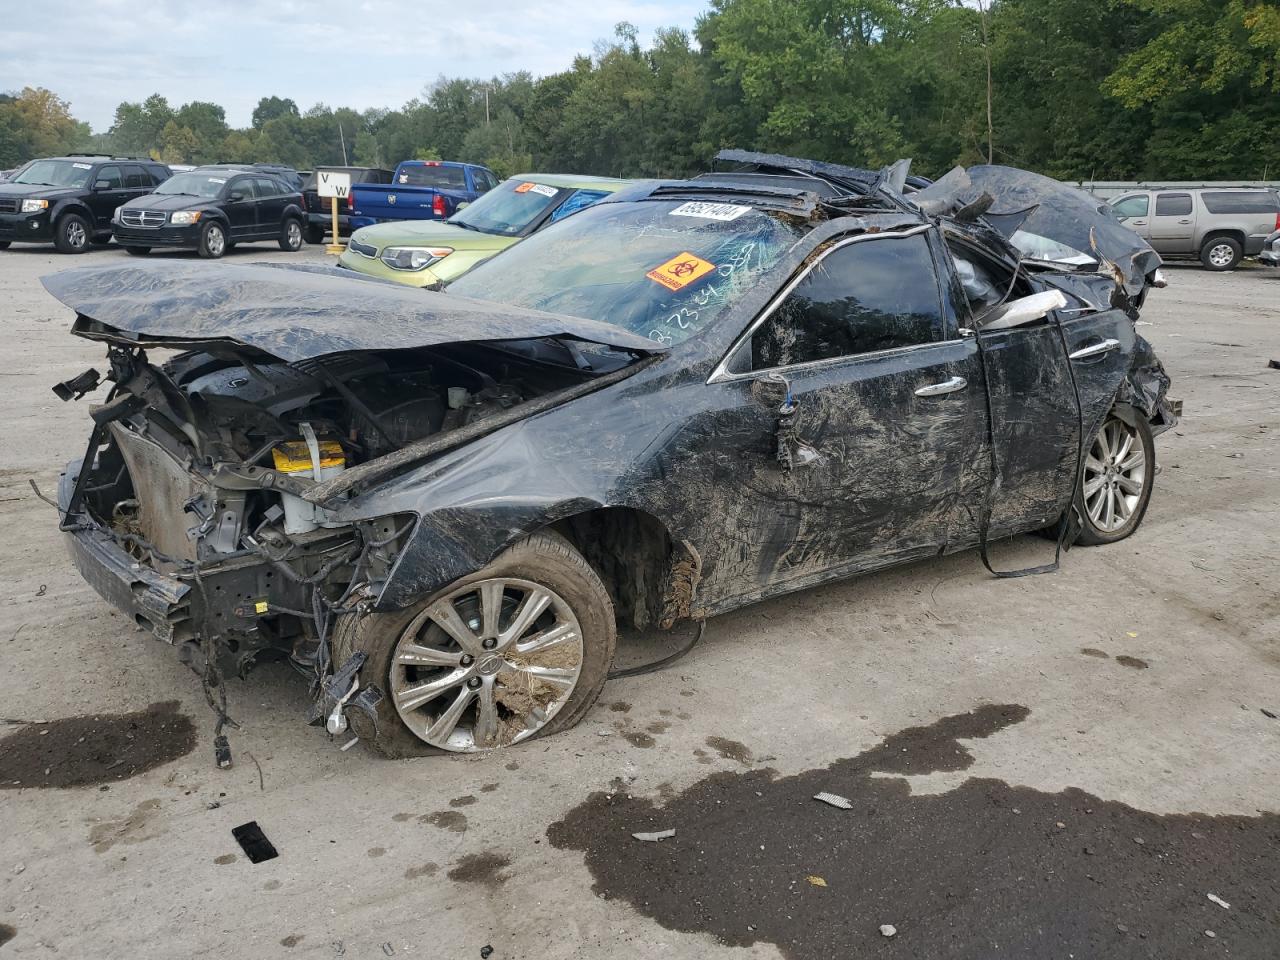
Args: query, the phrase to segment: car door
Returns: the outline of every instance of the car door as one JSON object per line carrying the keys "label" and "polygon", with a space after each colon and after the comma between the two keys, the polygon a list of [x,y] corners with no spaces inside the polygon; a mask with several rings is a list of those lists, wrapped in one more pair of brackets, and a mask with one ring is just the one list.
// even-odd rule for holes
{"label": "car door", "polygon": [[1111,205],[1114,212],[1128,228],[1150,242],[1150,195],[1146,193],[1139,193],[1130,195],[1117,200]]}
{"label": "car door", "polygon": [[94,232],[110,231],[111,220],[116,208],[129,197],[125,187],[122,167],[114,164],[107,164],[100,167],[96,173],[90,194],[87,201],[93,213],[95,221]]}
{"label": "car door", "polygon": [[284,211],[288,203],[288,197],[284,184],[272,178],[260,177],[254,179],[255,192],[257,199],[257,235],[264,239],[273,239],[280,236]]}
{"label": "car door", "polygon": [[149,193],[153,188],[151,178],[143,166],[136,164],[124,166],[125,185],[124,197],[121,203],[136,199]]}
{"label": "car door", "polygon": [[1149,240],[1156,251],[1162,253],[1181,253],[1190,252],[1194,249],[1195,219],[1193,200],[1191,192],[1156,192],[1154,199],[1154,209],[1150,219],[1150,231]]}
{"label": "car door", "polygon": [[945,551],[954,543],[971,543],[976,533],[976,517],[965,502],[966,491],[985,487],[986,414],[980,362],[972,338],[962,337],[937,275],[938,254],[924,227],[901,234],[861,234],[832,243],[774,299],[709,379],[712,413],[694,428],[706,435],[707,508],[717,527],[706,541],[725,545],[706,572],[707,594],[742,599],[765,596],[820,580]]}
{"label": "car door", "polygon": [[257,231],[257,200],[253,184],[253,177],[238,177],[230,180],[225,188],[223,209],[228,219],[230,238],[233,242],[253,239]]}

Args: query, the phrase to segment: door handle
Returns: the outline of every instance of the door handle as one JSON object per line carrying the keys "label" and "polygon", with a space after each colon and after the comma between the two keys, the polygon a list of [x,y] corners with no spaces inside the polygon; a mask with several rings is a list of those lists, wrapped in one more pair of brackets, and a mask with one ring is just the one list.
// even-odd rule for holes
{"label": "door handle", "polygon": [[946,381],[917,388],[914,392],[916,396],[925,397],[944,395],[964,389],[967,385],[967,381],[964,377],[955,376]]}
{"label": "door handle", "polygon": [[1180,224],[1188,224],[1192,223],[1192,220],[1188,219],[1179,219],[1177,222]]}
{"label": "door handle", "polygon": [[1115,339],[1106,339],[1099,342],[1072,352],[1069,356],[1069,359],[1074,360],[1082,359],[1099,355],[1106,353],[1119,347],[1120,345],[1119,341]]}
{"label": "door handle", "polygon": [[1138,226],[1147,225],[1147,220],[1143,219],[1133,221],[1133,225]]}

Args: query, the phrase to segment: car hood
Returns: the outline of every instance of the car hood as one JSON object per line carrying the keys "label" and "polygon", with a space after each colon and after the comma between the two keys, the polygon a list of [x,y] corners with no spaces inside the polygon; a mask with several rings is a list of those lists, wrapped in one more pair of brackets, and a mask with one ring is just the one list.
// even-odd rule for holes
{"label": "car hood", "polygon": [[373,245],[380,251],[388,246],[444,245],[458,251],[481,250],[501,250],[520,238],[486,233],[467,229],[442,221],[406,221],[378,225],[362,228],[358,233],[357,240]]}
{"label": "car hood", "polygon": [[199,197],[183,194],[149,194],[127,201],[125,208],[131,210],[147,210],[169,212],[182,210],[207,209],[218,205],[218,201],[213,198]]}
{"label": "car hood", "polygon": [[60,198],[64,196],[75,195],[83,192],[83,188],[51,186],[5,182],[0,182],[0,196],[28,198],[35,197],[51,199]]}
{"label": "car hood", "polygon": [[1084,191],[1028,171],[997,165],[984,165],[965,168],[956,167],[936,182],[909,197],[927,213],[937,214],[956,210],[988,194],[993,201],[983,218],[1008,239],[1018,231],[1043,237],[1095,257],[1099,255],[1119,269],[1130,295],[1139,293],[1146,284],[1146,277],[1160,265],[1161,259],[1148,243],[1116,219],[1108,205]]}
{"label": "car hood", "polygon": [[407,287],[324,266],[255,264],[210,266],[202,263],[155,263],[116,267],[94,267],[65,271],[42,278],[44,287],[78,315],[72,333],[94,340],[179,349],[205,349],[220,344],[253,348],[290,363],[346,351],[409,349],[452,343],[524,339],[562,335],[645,354],[662,352],[662,346],[615,326],[595,321]]}

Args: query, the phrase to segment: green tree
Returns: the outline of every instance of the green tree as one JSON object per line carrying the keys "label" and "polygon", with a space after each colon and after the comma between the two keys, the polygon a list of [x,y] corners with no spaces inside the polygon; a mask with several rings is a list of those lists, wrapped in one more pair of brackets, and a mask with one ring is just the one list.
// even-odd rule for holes
{"label": "green tree", "polygon": [[300,117],[297,105],[292,99],[271,96],[261,98],[254,110],[251,118],[252,126],[256,129],[261,129],[271,120],[284,117]]}
{"label": "green tree", "polygon": [[68,103],[47,89],[26,87],[20,93],[0,95],[0,167],[14,166],[34,157],[54,155],[85,149],[89,145],[90,135],[88,125],[77,121],[71,116]]}
{"label": "green tree", "polygon": [[109,133],[114,150],[123,154],[134,155],[158,155],[162,145],[163,132],[167,124],[174,119],[174,113],[166,98],[158,94],[153,94],[141,103],[122,102],[116,109],[115,118]]}

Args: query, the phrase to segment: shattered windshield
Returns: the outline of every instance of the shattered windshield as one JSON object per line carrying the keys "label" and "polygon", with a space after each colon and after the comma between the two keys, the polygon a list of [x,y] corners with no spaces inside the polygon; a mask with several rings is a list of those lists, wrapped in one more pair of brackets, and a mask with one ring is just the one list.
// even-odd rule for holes
{"label": "shattered windshield", "polygon": [[746,206],[698,201],[653,200],[603,204],[587,209],[540,232],[450,284],[450,292],[556,313],[567,314],[613,324],[666,346],[682,341],[703,329],[754,286],[759,276],[774,265],[802,234],[802,230],[774,214]]}

